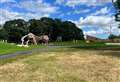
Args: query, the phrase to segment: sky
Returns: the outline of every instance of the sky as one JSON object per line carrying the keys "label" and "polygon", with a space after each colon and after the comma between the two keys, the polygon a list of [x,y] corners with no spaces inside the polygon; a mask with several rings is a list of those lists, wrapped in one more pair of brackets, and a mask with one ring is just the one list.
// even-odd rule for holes
{"label": "sky", "polygon": [[74,22],[77,26],[77,27],[82,29],[84,33],[84,34],[93,36],[101,38],[106,38],[109,36],[110,32],[110,28],[111,26],[112,33],[116,35],[119,35],[120,33],[120,29],[118,29],[118,24],[115,20],[115,18],[114,16],[116,11],[113,5],[112,4],[112,0],[0,0],[0,24],[4,24],[6,21],[16,19],[23,19],[27,21],[34,18],[37,19],[41,19],[39,18],[43,17],[60,18],[61,20],[66,21],[70,21]]}

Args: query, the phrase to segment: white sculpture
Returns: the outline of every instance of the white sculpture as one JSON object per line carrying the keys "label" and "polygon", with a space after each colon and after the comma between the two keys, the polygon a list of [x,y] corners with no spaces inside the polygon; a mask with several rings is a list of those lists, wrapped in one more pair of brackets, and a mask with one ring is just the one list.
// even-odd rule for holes
{"label": "white sculpture", "polygon": [[[48,44],[49,38],[47,35],[43,35],[39,37],[39,36],[34,35],[33,33],[30,33],[26,35],[21,38],[22,44],[21,42],[21,46],[25,46],[28,47],[29,42],[30,42],[36,45],[40,42],[47,44]],[[20,45],[19,44],[19,46],[20,46]]]}

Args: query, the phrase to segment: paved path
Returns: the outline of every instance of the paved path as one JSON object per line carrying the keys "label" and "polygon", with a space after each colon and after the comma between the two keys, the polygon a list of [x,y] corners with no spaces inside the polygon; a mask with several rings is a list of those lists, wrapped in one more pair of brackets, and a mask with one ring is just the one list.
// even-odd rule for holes
{"label": "paved path", "polygon": [[[21,51],[9,54],[6,54],[0,55],[0,60],[4,59],[13,58],[17,56],[26,55],[31,55],[36,52],[46,52],[50,50],[50,49],[63,48],[67,48],[71,46],[48,46],[45,48],[33,49],[34,50]],[[113,50],[101,50],[104,52],[113,52],[114,53],[115,52],[120,53],[120,50],[117,51]],[[88,50],[89,50],[89,49],[88,48]]]}
{"label": "paved path", "polygon": [[9,54],[5,54],[0,56],[0,60],[3,59],[11,58],[21,55],[31,55],[32,54],[32,50],[28,50],[30,51],[21,51]]}
{"label": "paved path", "polygon": [[0,55],[0,60],[4,59],[11,58],[22,55],[32,55],[34,51],[35,52],[45,52],[51,49],[54,49],[64,47],[62,46],[49,46],[45,48],[34,49],[32,50],[22,51],[14,52],[16,53],[6,54]]}

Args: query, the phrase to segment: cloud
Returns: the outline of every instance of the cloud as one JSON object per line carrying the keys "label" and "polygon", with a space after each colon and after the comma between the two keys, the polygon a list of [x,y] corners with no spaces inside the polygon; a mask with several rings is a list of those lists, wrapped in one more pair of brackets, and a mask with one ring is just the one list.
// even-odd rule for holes
{"label": "cloud", "polygon": [[74,7],[80,5],[80,4],[90,6],[94,6],[103,5],[112,1],[108,0],[68,0],[66,4],[67,6]]}
{"label": "cloud", "polygon": [[83,10],[77,10],[71,11],[64,13],[62,13],[58,16],[61,17],[68,16],[75,15],[79,14],[88,13],[92,10],[88,9],[83,9],[85,10],[81,9]]}
{"label": "cloud", "polygon": [[104,27],[102,26],[106,26],[111,25],[109,24],[116,22],[112,20],[114,20],[114,17],[104,16],[87,16],[87,17],[83,19],[84,18],[80,18],[79,23],[79,25],[89,25],[100,26]]}
{"label": "cloud", "polygon": [[[22,1],[18,3],[16,3],[13,5],[11,5],[8,9],[8,7],[3,9],[2,7],[0,10],[0,23],[3,24],[4,22],[9,20],[21,18],[27,20],[35,18],[36,19],[40,19],[42,17],[48,17],[52,14],[57,12],[58,7],[53,6],[45,2],[42,1],[44,0],[34,0],[36,1],[29,0],[25,0],[27,1]],[[20,10],[18,9],[23,9],[22,12],[16,11],[12,9],[12,6],[17,9]]]}
{"label": "cloud", "polygon": [[75,14],[86,13],[90,12],[92,10],[88,9],[83,9],[85,10],[75,10],[73,13]]}
{"label": "cloud", "polygon": [[[86,30],[88,31],[84,30],[84,34],[93,36],[100,35],[104,35],[105,34],[109,35],[110,34],[110,27],[106,27],[109,28],[108,30],[102,29],[104,28],[100,28],[97,30],[96,31],[93,27],[91,30]],[[118,29],[118,28],[113,26],[111,30],[112,34],[119,35],[120,35],[120,29]]]}
{"label": "cloud", "polygon": [[21,7],[22,7],[27,10],[31,12],[34,12],[37,13],[35,12],[40,13],[38,12],[43,13],[55,13],[57,11],[58,7],[52,6],[50,4],[46,3],[41,0],[42,1],[23,1],[20,3]]}
{"label": "cloud", "polygon": [[100,8],[102,9],[95,11],[97,12],[90,14],[93,15],[111,15],[110,9],[111,11],[111,9],[107,7],[103,7],[105,8]]}
{"label": "cloud", "polygon": [[84,31],[84,34],[87,35],[95,36],[99,34],[104,34],[106,32],[102,29],[98,29],[100,30],[94,30]]}
{"label": "cloud", "polygon": [[11,2],[17,2],[14,0],[0,0],[0,3],[4,3]]}
{"label": "cloud", "polygon": [[50,15],[48,14],[44,14],[30,13],[31,12],[25,13],[20,13],[11,11],[4,9],[0,9],[0,24],[4,24],[6,20],[7,21],[15,19],[23,19],[28,20],[33,18],[38,19],[40,19],[42,17],[47,17]]}
{"label": "cloud", "polygon": [[119,30],[118,25],[114,19],[114,17],[112,16],[87,16],[86,18],[82,18],[82,17],[77,21],[73,21],[75,24],[76,22],[76,24],[79,28],[84,29],[84,33],[89,35],[93,35],[94,36],[96,34],[109,34],[110,32],[110,26],[113,28],[111,29],[114,35],[115,33],[116,35],[120,34],[120,28]]}
{"label": "cloud", "polygon": [[104,4],[112,2],[111,0],[56,0],[56,4],[57,3],[62,5],[63,3],[67,6],[75,8],[75,6],[79,6],[80,4],[89,6],[93,6],[104,5]]}
{"label": "cloud", "polygon": [[15,12],[11,12],[5,9],[0,9],[0,24],[2,24],[6,21],[18,18],[23,18],[18,14],[20,13]]}
{"label": "cloud", "polygon": [[64,3],[65,0],[56,0],[55,4],[60,4]]}

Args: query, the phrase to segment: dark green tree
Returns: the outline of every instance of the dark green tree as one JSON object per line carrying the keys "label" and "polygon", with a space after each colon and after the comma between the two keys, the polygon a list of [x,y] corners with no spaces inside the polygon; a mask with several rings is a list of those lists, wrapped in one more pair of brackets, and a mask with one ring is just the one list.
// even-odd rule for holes
{"label": "dark green tree", "polygon": [[[8,41],[11,42],[16,42],[16,43],[20,42],[21,37],[30,32],[38,36],[43,35],[48,35],[51,41],[56,41],[58,37],[62,37],[63,42],[64,41],[73,40],[83,40],[84,38],[83,39],[83,34],[82,30],[78,28],[75,24],[69,21],[62,21],[59,19],[54,19],[46,17],[42,17],[42,18],[38,20],[36,19],[32,19],[27,22],[21,19],[14,20],[8,21],[5,23],[3,27],[4,31],[2,29],[1,32],[2,33],[0,37],[2,38],[4,37],[1,37],[5,35]],[[5,31],[6,35],[4,33]]]}
{"label": "dark green tree", "polygon": [[116,36],[112,34],[108,37],[110,40],[111,40],[115,38],[116,38]]}
{"label": "dark green tree", "polygon": [[63,32],[62,33],[63,28],[62,25],[62,21],[59,19],[54,19],[54,21],[53,25],[51,29],[51,37],[53,41],[57,39],[58,36],[62,36]]}
{"label": "dark green tree", "polygon": [[24,20],[20,19],[16,19],[18,20],[14,20],[8,21],[4,24],[3,29],[7,32],[8,36],[7,38],[9,42],[13,42],[17,43],[20,42],[21,37],[29,32],[29,29],[27,28],[27,24]]}
{"label": "dark green tree", "polygon": [[44,28],[43,30],[44,26],[44,25],[40,20],[32,19],[30,20],[29,21],[29,25],[30,23],[29,28],[29,32],[30,32],[34,34],[39,36],[43,34],[44,32]]}
{"label": "dark green tree", "polygon": [[4,30],[6,29],[0,29],[0,40],[7,40],[8,38],[8,33]]}
{"label": "dark green tree", "polygon": [[59,19],[54,19],[46,17],[43,17],[39,20],[32,19],[28,21],[29,25],[29,31],[35,34],[40,36],[41,35],[45,35],[45,34],[49,36],[50,38],[50,40],[54,41],[58,38],[57,37],[61,36],[63,40],[63,41],[74,40],[74,39],[77,40],[83,40],[84,38],[83,39],[83,34],[82,30],[78,28],[75,24],[69,21],[62,21]]}
{"label": "dark green tree", "polygon": [[69,21],[66,21],[62,23],[63,31],[63,36],[62,34],[63,40],[83,40],[84,39],[83,36],[83,31],[80,29],[73,23]]}
{"label": "dark green tree", "polygon": [[[120,0],[112,0],[114,5],[116,9],[115,20],[119,22],[120,22]],[[119,27],[120,29],[120,25],[119,23]]]}
{"label": "dark green tree", "polygon": [[44,32],[45,30],[45,34],[49,35],[50,39],[51,37],[51,35],[53,31],[54,21],[52,18],[44,17],[43,17],[40,19],[41,23],[42,21],[45,26],[44,29],[45,27]]}
{"label": "dark green tree", "polygon": [[112,0],[115,7],[115,8],[119,10],[120,8],[120,0]]}

